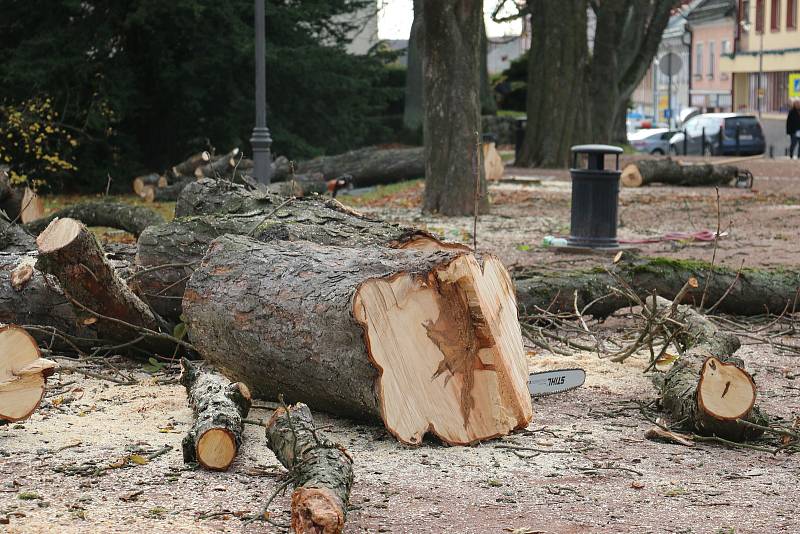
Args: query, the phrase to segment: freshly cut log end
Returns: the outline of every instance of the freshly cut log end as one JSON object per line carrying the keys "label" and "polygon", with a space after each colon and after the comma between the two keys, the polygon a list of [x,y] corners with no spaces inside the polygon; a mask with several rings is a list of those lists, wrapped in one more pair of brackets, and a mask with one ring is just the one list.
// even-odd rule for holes
{"label": "freshly cut log end", "polygon": [[713,357],[707,359],[703,365],[697,390],[697,400],[699,408],[710,417],[717,420],[730,421],[745,417],[749,414],[753,407],[756,399],[756,391],[755,384],[750,374],[732,363],[725,363]]}
{"label": "freshly cut log end", "polygon": [[267,443],[278,459],[290,472],[295,481],[295,488],[291,500],[291,522],[294,533],[302,534],[340,534],[344,528],[346,517],[346,509],[353,481],[352,458],[341,446],[326,439],[316,430],[311,412],[307,405],[299,403],[292,406],[275,410],[266,427]]}
{"label": "freshly cut log end", "polygon": [[26,419],[35,411],[44,395],[46,377],[52,373],[56,363],[42,358],[37,343],[24,329],[14,326],[0,327],[0,421],[14,422]]}
{"label": "freshly cut log end", "polygon": [[513,285],[504,267],[495,257],[487,256],[482,267],[472,255],[462,255],[435,269],[424,278],[402,273],[390,279],[367,280],[359,288],[353,303],[354,317],[363,325],[371,359],[382,372],[377,387],[384,421],[388,430],[404,443],[418,444],[429,431],[451,444],[466,444],[503,435],[517,428],[527,426],[532,416],[530,398],[526,388],[527,368],[517,316]]}
{"label": "freshly cut log end", "polygon": [[636,164],[628,164],[623,170],[621,174],[621,182],[624,187],[641,187],[644,181],[641,172]]}
{"label": "freshly cut log end", "polygon": [[527,368],[511,279],[498,259],[484,255],[482,263],[470,254],[459,251],[426,252],[369,246],[356,249],[320,245],[304,241],[263,243],[247,237],[227,235],[215,240],[189,282],[182,304],[189,335],[197,350],[232,378],[247,381],[257,395],[275,399],[280,393],[293,402],[302,399],[318,409],[353,418],[381,420],[389,431],[405,444],[419,444],[428,431],[450,444],[466,444],[503,435],[528,425],[533,415],[527,384]]}
{"label": "freshly cut log end", "polygon": [[251,393],[244,383],[232,383],[214,370],[202,365],[183,359],[181,365],[183,371],[179,382],[186,387],[189,403],[195,415],[194,425],[183,441],[184,462],[197,462],[207,469],[222,471],[227,470],[234,460],[241,444],[243,425],[242,419],[247,416],[251,405]]}

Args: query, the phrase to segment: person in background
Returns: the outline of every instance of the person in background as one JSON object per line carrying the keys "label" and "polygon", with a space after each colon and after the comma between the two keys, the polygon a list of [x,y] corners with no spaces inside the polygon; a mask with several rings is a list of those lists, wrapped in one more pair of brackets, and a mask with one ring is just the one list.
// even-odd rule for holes
{"label": "person in background", "polygon": [[800,99],[795,99],[793,103],[792,107],[788,114],[786,124],[786,131],[790,138],[790,142],[789,155],[790,159],[800,159]]}

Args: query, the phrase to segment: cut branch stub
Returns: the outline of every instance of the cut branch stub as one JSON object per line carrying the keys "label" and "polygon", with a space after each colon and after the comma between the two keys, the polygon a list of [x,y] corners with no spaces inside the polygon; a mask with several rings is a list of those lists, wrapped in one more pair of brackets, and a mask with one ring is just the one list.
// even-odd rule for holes
{"label": "cut branch stub", "polygon": [[247,382],[257,395],[275,399],[281,392],[292,401],[301,399],[319,409],[348,417],[381,419],[389,431],[404,443],[419,444],[428,431],[450,444],[466,444],[503,435],[527,425],[533,415],[527,385],[527,368],[511,280],[499,260],[485,255],[482,262],[463,251],[428,252],[368,246],[355,249],[320,245],[308,242],[259,242],[248,237],[226,235],[215,240],[188,285],[183,304],[189,336],[200,353],[233,378]]}
{"label": "cut branch stub", "polygon": [[251,404],[251,394],[246,385],[240,382],[232,383],[221,375],[198,364],[182,359],[182,372],[180,383],[186,387],[189,403],[195,413],[195,423],[183,441],[183,454],[185,463],[197,461],[201,465],[212,470],[227,470],[235,458],[242,441],[243,419],[248,414]]}
{"label": "cut branch stub", "polygon": [[46,377],[52,373],[56,363],[42,358],[37,343],[24,329],[14,326],[0,327],[0,421],[16,422],[28,418],[38,406],[44,394]]}

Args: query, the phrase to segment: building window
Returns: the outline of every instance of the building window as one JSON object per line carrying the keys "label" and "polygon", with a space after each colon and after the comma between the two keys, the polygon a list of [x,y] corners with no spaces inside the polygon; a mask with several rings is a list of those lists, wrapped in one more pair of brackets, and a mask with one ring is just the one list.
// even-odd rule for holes
{"label": "building window", "polygon": [[765,0],[756,0],[756,22],[755,20],[756,31],[762,34],[764,30],[765,6]]}
{"label": "building window", "polygon": [[781,0],[771,0],[770,25],[771,30],[774,32],[780,30],[780,10]]}
{"label": "building window", "polygon": [[695,50],[695,66],[694,71],[696,75],[702,76],[703,72],[703,43],[697,43]]}
{"label": "building window", "polygon": [[797,28],[797,0],[787,0],[786,11],[786,23],[787,29],[793,29],[793,30]]}
{"label": "building window", "polygon": [[709,61],[708,68],[708,78],[713,80],[715,73],[715,44],[713,41],[708,43],[708,57]]}

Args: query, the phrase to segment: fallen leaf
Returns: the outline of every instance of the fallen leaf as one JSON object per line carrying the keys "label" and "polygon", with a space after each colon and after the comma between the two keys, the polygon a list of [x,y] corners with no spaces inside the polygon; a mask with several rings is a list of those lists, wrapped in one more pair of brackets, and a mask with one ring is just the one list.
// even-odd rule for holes
{"label": "fallen leaf", "polygon": [[150,462],[149,461],[148,459],[138,454],[131,454],[129,457],[130,461],[138,465],[144,465]]}

